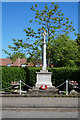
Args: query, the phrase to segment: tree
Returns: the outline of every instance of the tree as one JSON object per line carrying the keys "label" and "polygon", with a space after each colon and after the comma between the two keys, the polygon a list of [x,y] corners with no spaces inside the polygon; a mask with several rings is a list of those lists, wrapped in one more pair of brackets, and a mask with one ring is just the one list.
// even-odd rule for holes
{"label": "tree", "polygon": [[63,35],[59,35],[57,39],[55,39],[51,48],[52,64],[54,63],[57,67],[69,66],[73,66],[71,67],[76,66],[76,64],[78,60],[78,53],[77,55],[78,51],[78,47],[76,42],[72,40],[69,40],[71,39],[67,36]]}
{"label": "tree", "polygon": [[17,58],[21,59],[24,58],[26,59],[25,53],[23,54],[19,52],[13,52],[12,54],[8,52],[5,50],[2,51],[9,55],[10,56],[6,58],[10,58],[12,61],[16,61]]}
{"label": "tree", "polygon": [[75,40],[78,46],[78,58],[79,56],[78,64],[80,67],[80,34],[77,34],[77,39]]}
{"label": "tree", "polygon": [[12,61],[17,59],[18,57],[20,59],[25,58],[26,60],[26,58],[25,54],[23,54],[18,52],[14,52],[11,57]]}
{"label": "tree", "polygon": [[30,57],[32,56],[28,57],[27,62],[30,63],[32,62],[34,66],[34,68],[37,64],[41,64],[42,62],[42,60],[37,56]]}
{"label": "tree", "polygon": [[[39,10],[38,8],[38,4],[35,4],[35,6],[33,6],[32,5],[31,10],[35,12],[35,18],[35,22],[39,23],[39,27],[35,32],[33,28],[29,27],[26,29],[23,30],[26,32],[26,37],[27,37],[26,41],[22,40],[17,40],[13,39],[13,44],[14,42],[15,47],[13,47],[9,45],[9,48],[13,51],[19,51],[21,54],[23,49],[24,49],[24,54],[26,50],[26,52],[31,56],[31,59],[35,58],[35,60],[37,60],[36,57],[35,52],[38,56],[42,56],[42,46],[43,38],[41,34],[45,31],[43,30],[45,30],[47,34],[46,40],[47,46],[47,63],[49,68],[51,64],[51,50],[52,42],[57,38],[59,34],[68,34],[68,33],[76,30],[72,27],[72,22],[69,22],[69,18],[64,18],[64,15],[59,8],[59,5],[56,3],[53,2],[49,3],[45,3],[44,9],[43,10]],[[32,21],[32,19],[28,22],[32,23],[34,20],[34,18]]]}

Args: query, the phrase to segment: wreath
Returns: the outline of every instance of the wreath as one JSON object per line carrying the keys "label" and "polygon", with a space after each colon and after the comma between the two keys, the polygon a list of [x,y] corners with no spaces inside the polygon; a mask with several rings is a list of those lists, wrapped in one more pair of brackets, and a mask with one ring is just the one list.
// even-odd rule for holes
{"label": "wreath", "polygon": [[47,89],[47,85],[41,85],[41,87],[39,87],[43,90],[46,90]]}

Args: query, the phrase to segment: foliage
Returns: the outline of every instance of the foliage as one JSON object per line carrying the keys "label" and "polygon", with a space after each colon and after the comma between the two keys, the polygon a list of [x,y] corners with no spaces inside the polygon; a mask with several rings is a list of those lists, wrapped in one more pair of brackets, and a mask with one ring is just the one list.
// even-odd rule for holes
{"label": "foliage", "polygon": [[9,57],[12,61],[16,61],[17,58],[21,58],[19,59],[25,58],[26,59],[25,53],[20,53],[20,51],[13,52],[12,54],[7,52],[7,51],[3,49],[2,51],[9,55],[8,59]]}
{"label": "foliage", "polygon": [[51,47],[51,54],[52,64],[53,64],[58,67],[68,66],[72,67],[77,65],[76,64],[78,60],[78,53],[77,55],[78,51],[78,47],[75,41],[71,40],[70,39],[68,36],[63,35],[59,35],[58,38],[53,41],[53,45]]}
{"label": "foliage", "polygon": [[80,68],[72,67],[60,67],[58,68],[49,68],[49,71],[52,72],[52,79],[53,85],[57,86],[61,84],[62,83],[67,80],[72,81],[70,80],[77,81],[79,84],[80,86],[80,74],[79,76],[80,72]]}
{"label": "foliage", "polygon": [[0,90],[2,87],[2,67],[0,67]]}
{"label": "foliage", "polygon": [[27,78],[27,84],[29,84],[31,86],[35,86],[36,80],[36,72],[40,70],[40,68],[28,67],[27,70],[27,76],[28,80]]}
{"label": "foliage", "polygon": [[26,77],[26,72],[25,68],[11,67],[2,67],[2,88],[6,88],[10,86],[11,82],[17,81],[18,83],[20,80],[20,79],[25,82],[26,82],[27,78],[26,79],[27,75]]}
{"label": "foliage", "polygon": [[[59,5],[56,3],[53,2],[49,3],[45,3],[44,8],[43,10],[39,10],[38,5],[39,4],[35,4],[35,6],[33,6],[32,5],[31,10],[35,12],[35,18],[31,19],[29,23],[36,22],[39,24],[39,28],[36,29],[36,31],[34,31],[34,28],[29,27],[26,29],[23,30],[26,32],[26,38],[27,36],[26,40],[21,39],[20,41],[19,39],[17,40],[13,39],[13,41],[14,47],[9,45],[8,47],[13,51],[17,51],[21,53],[25,53],[30,55],[29,60],[32,60],[33,62],[34,59],[38,61],[41,59],[42,53],[42,45],[43,37],[42,35],[44,31],[45,30],[47,34],[46,42],[47,44],[47,59],[48,67],[50,67],[51,63],[51,50],[50,46],[51,47],[53,42],[59,34],[65,34],[65,35],[69,33],[70,32],[75,31],[75,30],[72,26],[72,22],[69,21],[69,18],[64,18],[64,14],[62,12],[59,8]],[[6,53],[8,54],[7,50]],[[9,54],[10,56],[10,53]]]}
{"label": "foliage", "polygon": [[[49,72],[52,72],[52,81],[53,85],[57,86],[64,82],[64,81],[69,80],[70,81],[71,80],[75,81],[76,80],[79,84],[80,86],[80,68],[72,67],[62,67],[58,68],[47,68]],[[41,68],[37,68],[29,67],[28,69],[27,67],[27,72],[28,84],[32,86],[35,86],[36,80],[36,72],[39,72]]]}
{"label": "foliage", "polygon": [[[31,48],[32,50],[30,54],[33,56],[35,56],[35,51],[37,51],[37,54],[40,53],[40,52],[42,48],[42,38],[41,34],[42,34],[44,30],[46,31],[47,35],[46,41],[47,45],[47,57],[48,67],[50,67],[51,57],[51,51],[50,46],[53,46],[51,45],[54,40],[59,34],[68,34],[70,32],[74,31],[73,27],[72,26],[72,22],[69,22],[69,18],[64,18],[64,15],[59,8],[59,5],[58,4],[54,4],[53,1],[50,5],[50,6],[45,3],[44,9],[39,11],[38,9],[38,5],[36,3],[35,7],[33,6],[32,5],[31,10],[35,12],[35,19],[36,19],[35,22],[38,22],[40,26],[37,33],[35,32],[34,31],[31,27],[24,30],[26,33],[26,37],[27,35],[28,39],[32,39],[30,38],[33,37],[35,38],[35,41]],[[35,21],[33,20],[31,20],[30,22]]]}
{"label": "foliage", "polygon": [[27,58],[27,63],[31,63],[32,62],[34,66],[34,68],[37,64],[41,64],[42,62],[41,58],[36,54],[34,55],[36,56],[31,57],[31,56]]}
{"label": "foliage", "polygon": [[26,59],[25,53],[23,54],[18,52],[14,52],[11,56],[12,57],[10,57],[12,61],[15,60],[17,59],[15,58],[21,58],[19,59],[25,58]]}
{"label": "foliage", "polygon": [[80,67],[80,34],[77,34],[77,39],[75,40],[78,46],[78,58],[79,56],[78,64]]}
{"label": "foliage", "polygon": [[[11,81],[19,81],[20,79],[28,85],[33,87],[34,85],[35,87],[36,79],[36,72],[39,72],[41,68],[29,67],[25,68],[9,67],[2,67],[2,87],[4,88],[8,88],[6,87],[10,86]],[[60,67],[58,68],[47,68],[49,72],[52,72],[52,83],[54,86],[58,86],[59,85],[67,80],[71,81],[69,80],[77,81],[79,84],[80,86],[80,68],[72,67]],[[26,90],[26,86],[22,86],[24,90],[25,88]]]}

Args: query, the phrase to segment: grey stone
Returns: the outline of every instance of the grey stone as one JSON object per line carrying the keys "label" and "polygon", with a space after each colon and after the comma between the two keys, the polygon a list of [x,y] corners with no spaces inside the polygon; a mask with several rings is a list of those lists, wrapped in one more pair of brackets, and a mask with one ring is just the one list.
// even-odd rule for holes
{"label": "grey stone", "polygon": [[53,73],[49,72],[44,72],[46,71],[42,72],[36,72],[37,76],[37,77],[36,87],[39,87],[44,84],[48,86],[46,87],[51,87],[52,86],[51,79],[51,74]]}
{"label": "grey stone", "polygon": [[40,70],[40,72],[44,72],[42,73],[48,72],[48,70]]}
{"label": "grey stone", "polygon": [[80,93],[76,92],[78,91],[72,90],[70,91],[70,95],[78,95]]}
{"label": "grey stone", "polygon": [[32,89],[28,89],[28,92],[33,92],[33,90]]}

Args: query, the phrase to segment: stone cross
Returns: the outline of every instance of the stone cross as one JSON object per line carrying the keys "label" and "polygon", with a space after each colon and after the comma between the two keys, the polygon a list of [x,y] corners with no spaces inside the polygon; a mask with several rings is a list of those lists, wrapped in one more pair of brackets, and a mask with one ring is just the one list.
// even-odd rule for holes
{"label": "stone cross", "polygon": [[40,35],[43,35],[44,39],[43,44],[43,57],[42,62],[43,60],[42,70],[39,71],[41,72],[36,72],[37,74],[37,78],[36,87],[39,88],[42,86],[40,85],[47,85],[47,87],[52,87],[51,78],[51,74],[53,73],[47,71],[49,70],[46,70],[46,43],[45,39],[46,35],[45,30],[43,34]]}
{"label": "stone cross", "polygon": [[42,35],[44,36],[43,49],[43,59],[42,62],[43,60],[42,70],[46,70],[46,45],[45,36],[47,35],[44,30],[44,33]]}

